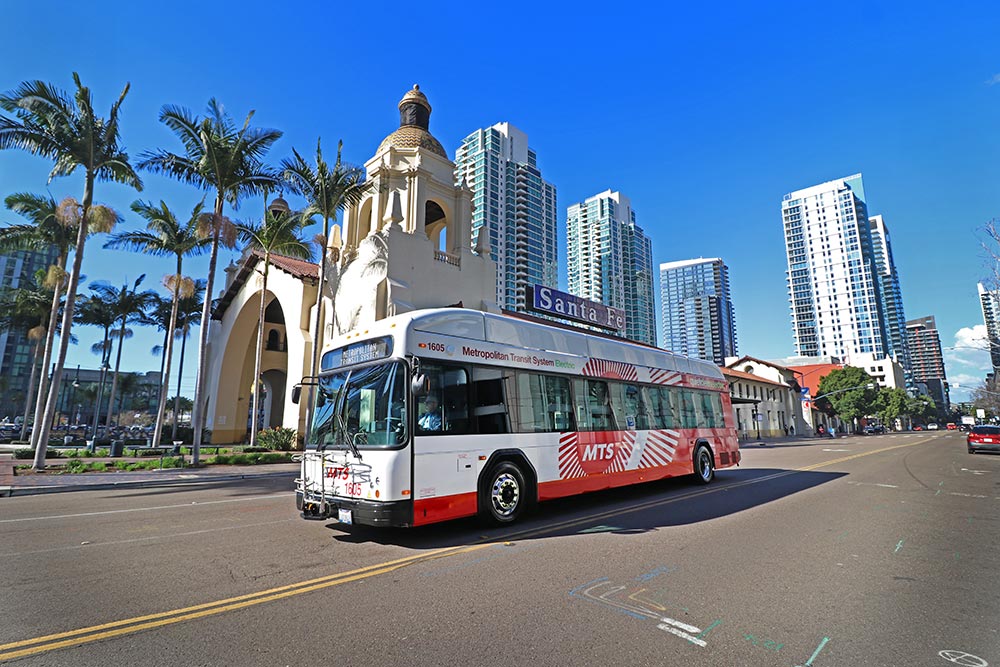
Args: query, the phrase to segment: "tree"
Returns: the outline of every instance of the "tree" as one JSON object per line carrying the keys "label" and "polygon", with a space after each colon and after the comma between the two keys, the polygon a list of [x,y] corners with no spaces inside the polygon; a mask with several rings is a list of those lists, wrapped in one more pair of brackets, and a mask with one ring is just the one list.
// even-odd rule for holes
{"label": "tree", "polygon": [[[208,222],[208,231],[212,240],[205,292],[210,296],[213,292],[219,243],[234,240],[232,223],[222,215],[227,201],[235,211],[241,199],[275,189],[279,183],[278,175],[264,164],[263,159],[275,141],[283,135],[279,130],[250,128],[253,110],[248,115],[239,129],[215,98],[209,100],[206,119],[198,118],[185,108],[169,105],[161,109],[160,120],[170,128],[182,143],[185,153],[177,154],[162,150],[144,153],[138,166],[142,169],[170,176],[177,180],[215,194],[214,211]],[[198,466],[204,419],[203,395],[207,369],[208,325],[200,328],[199,360],[194,399],[192,464]],[[211,313],[211,298],[205,298],[201,320],[208,323]]]}
{"label": "tree", "polygon": [[931,397],[924,395],[919,395],[909,399],[907,405],[907,413],[912,417],[919,420],[925,421],[930,417],[935,417],[937,413],[936,405],[934,401]]}
{"label": "tree", "polygon": [[[5,207],[28,220],[28,224],[9,225],[0,231],[0,252],[56,249],[56,264],[51,266],[41,284],[52,290],[51,302],[42,350],[42,368],[47,369],[50,364],[67,274],[65,270],[70,250],[74,247],[78,231],[75,221],[80,204],[70,197],[66,198],[58,205],[52,197],[28,193],[14,193],[5,199]],[[35,407],[32,415],[40,415],[43,411],[48,388],[47,374],[43,372],[39,380],[36,395],[33,388],[29,388],[29,403],[34,396]],[[25,439],[28,419],[27,415],[22,425],[21,440]],[[39,429],[32,429],[32,447],[36,446]],[[102,207],[101,215],[93,216],[101,219],[111,212]]]}
{"label": "tree", "polygon": [[[164,283],[171,295],[171,308],[166,331],[160,393],[152,443],[159,444],[162,432],[163,412],[168,389],[172,358],[174,333],[177,329],[178,306],[181,298],[190,295],[194,289],[194,282],[182,275],[183,259],[187,256],[201,253],[211,245],[211,238],[201,230],[203,203],[196,205],[187,221],[182,225],[163,200],[158,207],[139,201],[133,202],[131,209],[147,221],[147,231],[127,232],[113,236],[104,246],[112,248],[127,248],[155,256],[175,256],[175,274],[164,278]],[[149,301],[150,306],[154,306],[152,296]]]}
{"label": "tree", "polygon": [[145,274],[141,274],[134,282],[130,289],[126,283],[119,289],[104,281],[97,281],[89,287],[109,305],[117,320],[118,329],[111,335],[118,340],[115,366],[108,404],[106,423],[111,425],[124,340],[132,336],[132,331],[128,328],[128,324],[142,324],[147,321],[146,312],[153,304],[155,292],[149,290],[139,291],[139,287],[145,279]]}
{"label": "tree", "polygon": [[883,425],[889,425],[894,423],[899,418],[907,414],[907,406],[909,397],[906,391],[900,388],[886,388],[878,391],[874,404],[875,411]]}
{"label": "tree", "polygon": [[[141,190],[142,183],[119,144],[119,112],[130,87],[127,83],[105,119],[94,111],[91,90],[83,86],[77,73],[72,73],[76,89],[72,98],[62,91],[42,81],[23,82],[14,90],[0,95],[0,108],[14,116],[0,115],[0,149],[18,148],[33,154],[53,159],[55,163],[49,175],[49,182],[56,177],[70,175],[80,167],[84,172],[84,195],[79,209],[78,230],[73,265],[69,278],[63,312],[59,351],[43,416],[40,423],[33,468],[44,469],[48,439],[54,414],[74,316],[76,292],[79,283],[85,245],[93,215],[95,182],[99,180],[110,180]],[[113,225],[113,216],[99,215],[101,224]]]}
{"label": "tree", "polygon": [[258,412],[260,396],[261,370],[265,306],[267,299],[268,276],[272,255],[281,255],[303,259],[311,259],[311,251],[307,243],[300,235],[305,220],[299,213],[267,210],[262,224],[244,223],[237,225],[241,239],[255,252],[260,256],[263,263],[261,295],[259,309],[258,324],[253,381],[253,394],[251,418],[250,446],[256,446],[258,426]]}
{"label": "tree", "polygon": [[[310,376],[318,375],[319,357],[322,346],[322,318],[324,286],[327,267],[327,246],[330,239],[331,221],[335,223],[338,215],[345,207],[359,203],[362,199],[365,174],[362,168],[343,164],[341,158],[343,141],[338,142],[337,158],[332,170],[323,158],[320,139],[317,144],[315,169],[293,148],[294,159],[282,161],[283,177],[293,191],[306,199],[307,205],[302,214],[307,218],[318,216],[322,219],[323,227],[322,235],[318,240],[320,259],[318,274],[316,313],[313,335],[313,343]],[[307,423],[310,423],[313,403],[311,385],[307,407]]]}
{"label": "tree", "polygon": [[[847,366],[841,369],[835,369],[821,379],[817,399],[824,398],[830,403],[834,413],[848,423],[872,413],[876,395],[874,380],[863,369]],[[870,390],[867,385],[873,385]]]}
{"label": "tree", "polygon": [[[92,345],[91,350],[94,354],[101,354],[101,373],[94,411],[93,436],[96,440],[103,398],[103,394],[106,372],[110,365],[110,357],[113,350],[113,340],[112,331],[118,319],[113,303],[97,290],[82,299],[74,319],[81,325],[102,327],[103,331],[103,336],[101,341]],[[90,287],[94,291],[94,284]]]}
{"label": "tree", "polygon": [[[178,415],[181,407],[179,401],[185,356],[186,344],[192,326],[200,325],[206,281],[200,279],[195,281],[192,293],[180,299],[178,303],[178,313],[177,326],[175,335],[181,337],[181,348],[177,378],[177,393],[174,398],[174,415],[172,427],[172,440],[176,440],[178,431]],[[189,407],[185,410],[189,411],[193,408]],[[190,399],[183,399],[191,403]]]}

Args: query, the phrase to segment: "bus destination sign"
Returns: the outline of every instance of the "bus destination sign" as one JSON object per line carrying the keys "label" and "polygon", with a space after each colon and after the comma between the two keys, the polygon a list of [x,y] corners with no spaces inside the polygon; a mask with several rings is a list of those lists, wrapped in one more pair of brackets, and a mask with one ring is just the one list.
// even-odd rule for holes
{"label": "bus destination sign", "polygon": [[390,356],[392,352],[392,337],[382,337],[355,343],[330,351],[323,355],[321,366],[323,371],[342,366],[348,366],[384,358]]}
{"label": "bus destination sign", "polygon": [[625,329],[626,319],[625,311],[598,302],[592,301],[542,285],[534,285],[532,289],[532,298],[529,302],[529,310],[621,332]]}

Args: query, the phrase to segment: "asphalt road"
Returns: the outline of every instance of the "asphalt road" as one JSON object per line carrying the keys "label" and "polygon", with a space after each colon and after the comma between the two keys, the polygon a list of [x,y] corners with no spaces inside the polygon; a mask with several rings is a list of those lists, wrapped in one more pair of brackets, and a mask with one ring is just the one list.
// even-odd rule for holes
{"label": "asphalt road", "polygon": [[286,480],[246,480],[209,486],[75,493],[0,499],[0,661],[26,665],[641,665],[750,665],[793,667],[840,665],[1000,665],[1000,455],[968,455],[962,433],[934,432],[852,438],[745,449],[742,468],[722,471],[708,488],[679,480],[548,503],[512,530],[484,529],[472,520],[419,529],[382,531],[300,520]]}

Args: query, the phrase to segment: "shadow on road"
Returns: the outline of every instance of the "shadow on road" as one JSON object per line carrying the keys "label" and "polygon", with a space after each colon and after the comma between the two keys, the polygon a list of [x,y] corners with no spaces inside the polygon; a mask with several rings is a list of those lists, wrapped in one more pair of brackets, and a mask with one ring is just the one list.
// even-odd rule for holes
{"label": "shadow on road", "polygon": [[730,515],[777,500],[843,477],[846,473],[808,471],[802,472],[777,469],[738,469],[720,471],[714,483],[705,487],[685,477],[576,496],[542,503],[529,515],[510,528],[487,527],[476,519],[466,519],[418,528],[400,529],[378,529],[361,526],[345,526],[336,522],[327,524],[337,541],[348,543],[373,543],[402,546],[415,549],[433,549],[485,541],[540,539],[590,532],[612,532],[620,534],[632,534],[707,521]]}

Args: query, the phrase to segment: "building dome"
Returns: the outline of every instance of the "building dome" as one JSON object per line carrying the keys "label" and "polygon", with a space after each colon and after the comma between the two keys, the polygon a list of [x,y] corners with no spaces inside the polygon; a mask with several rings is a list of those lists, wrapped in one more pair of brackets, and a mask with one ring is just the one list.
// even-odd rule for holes
{"label": "building dome", "polygon": [[413,89],[407,92],[399,102],[400,120],[400,127],[384,139],[376,152],[380,153],[389,148],[406,149],[423,148],[448,159],[446,151],[439,141],[429,133],[429,119],[431,111],[431,106],[426,97],[419,89],[419,85],[414,85]]}

